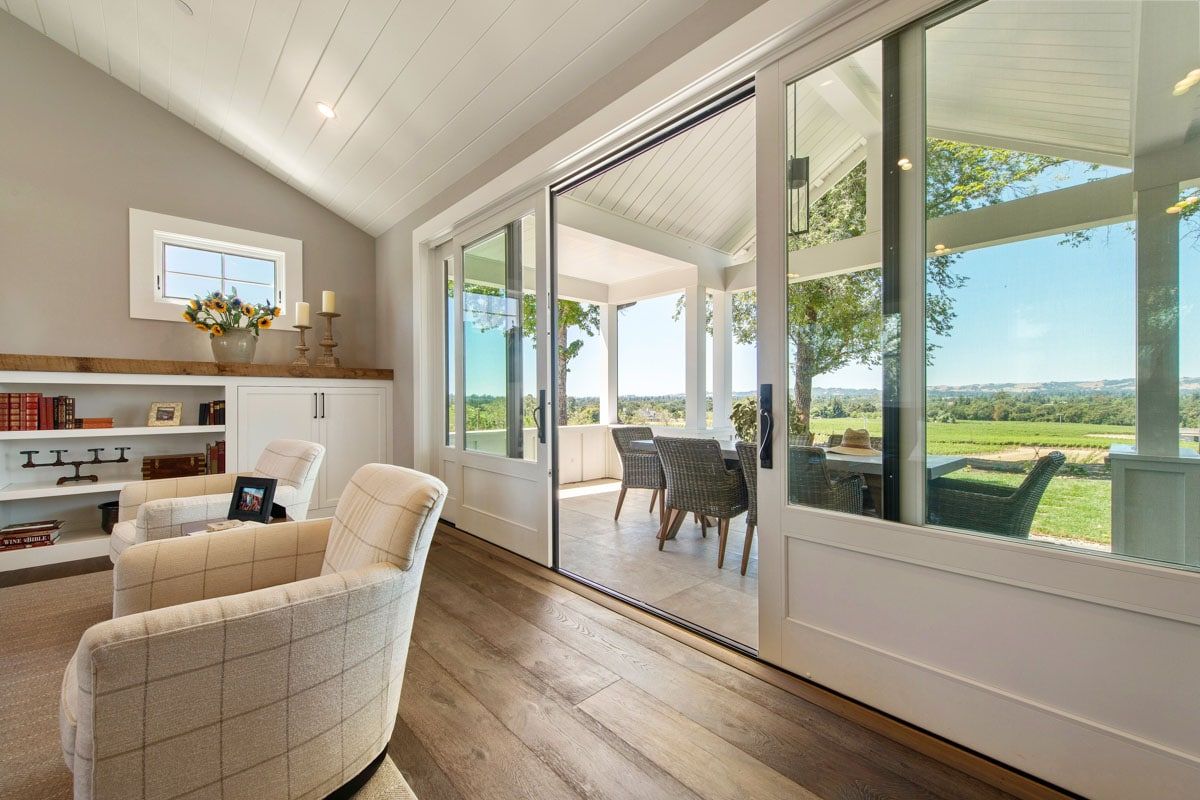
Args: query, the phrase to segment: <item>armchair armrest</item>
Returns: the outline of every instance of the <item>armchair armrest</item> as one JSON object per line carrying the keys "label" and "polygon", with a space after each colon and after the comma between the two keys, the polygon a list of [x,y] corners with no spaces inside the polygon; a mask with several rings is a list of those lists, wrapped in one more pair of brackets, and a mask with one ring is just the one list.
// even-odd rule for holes
{"label": "armchair armrest", "polygon": [[280,523],[249,529],[235,529],[206,534],[150,541],[132,546],[122,554],[114,567],[113,618],[193,601],[236,594],[314,577],[320,574],[332,519],[325,518],[300,522]]}
{"label": "armchair armrest", "polygon": [[119,511],[119,521],[133,519],[141,505],[150,501],[180,497],[193,497],[214,494],[231,493],[238,473],[225,473],[220,474],[130,482],[120,492],[118,501]]}
{"label": "armchair armrest", "polygon": [[150,500],[138,507],[134,523],[136,529],[135,542],[143,542],[183,536],[182,525],[189,523],[224,518],[228,512],[232,497],[232,493],[224,493]]}

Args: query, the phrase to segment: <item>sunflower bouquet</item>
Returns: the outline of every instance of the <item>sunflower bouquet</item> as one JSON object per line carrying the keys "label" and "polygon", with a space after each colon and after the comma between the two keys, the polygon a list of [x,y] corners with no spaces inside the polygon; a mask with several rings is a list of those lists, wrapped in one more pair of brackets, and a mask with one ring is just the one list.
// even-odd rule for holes
{"label": "sunflower bouquet", "polygon": [[274,320],[281,315],[281,308],[267,303],[257,305],[241,301],[234,289],[228,296],[216,291],[204,296],[197,295],[188,303],[181,316],[200,330],[206,331],[212,339],[232,330],[248,330],[257,336],[260,331],[270,328]]}

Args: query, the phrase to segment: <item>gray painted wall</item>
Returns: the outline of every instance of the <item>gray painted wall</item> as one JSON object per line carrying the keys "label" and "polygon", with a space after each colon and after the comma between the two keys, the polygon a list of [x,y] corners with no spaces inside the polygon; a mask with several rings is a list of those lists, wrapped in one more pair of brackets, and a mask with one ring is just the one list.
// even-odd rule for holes
{"label": "gray painted wall", "polygon": [[[124,357],[211,360],[207,336],[180,323],[130,319],[128,297],[128,208],[133,207],[295,238],[303,241],[305,299],[318,308],[322,288],[338,292],[338,353],[345,365],[376,366],[375,239],[9,15],[0,13],[0,238],[0,352]],[[291,361],[296,332],[290,329],[266,331],[259,342],[259,363]]]}

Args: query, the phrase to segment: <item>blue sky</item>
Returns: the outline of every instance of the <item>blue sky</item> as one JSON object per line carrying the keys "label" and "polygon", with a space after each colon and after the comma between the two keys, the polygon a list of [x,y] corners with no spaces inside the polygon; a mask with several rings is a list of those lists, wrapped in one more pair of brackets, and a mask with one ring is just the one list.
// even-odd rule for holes
{"label": "blue sky", "polygon": [[[1063,244],[1059,235],[963,253],[953,268],[968,281],[953,294],[956,317],[950,337],[941,337],[926,376],[929,385],[1090,380],[1128,378],[1134,375],[1134,238],[1128,225],[1120,224],[1094,230],[1090,241],[1077,248]],[[684,391],[684,321],[672,319],[678,294],[641,301],[619,314],[619,390],[622,395],[674,394]],[[1181,245],[1181,374],[1200,377],[1200,252],[1193,237]],[[503,392],[504,366],[498,331],[485,333],[468,331],[468,363],[477,380],[468,382],[467,390]],[[598,338],[586,338],[580,355],[572,364],[567,388],[572,396],[597,396],[604,363]],[[879,388],[881,381],[879,370],[853,365],[816,379],[816,386],[831,388]],[[755,347],[735,344],[733,363],[735,391],[749,391],[755,387]],[[526,392],[534,391],[533,369],[526,368]],[[526,359],[532,365],[532,346],[526,345]]]}

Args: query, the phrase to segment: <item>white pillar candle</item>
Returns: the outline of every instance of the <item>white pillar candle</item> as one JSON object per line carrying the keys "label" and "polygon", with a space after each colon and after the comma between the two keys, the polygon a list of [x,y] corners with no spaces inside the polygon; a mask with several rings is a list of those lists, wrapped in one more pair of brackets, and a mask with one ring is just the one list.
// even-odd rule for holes
{"label": "white pillar candle", "polygon": [[295,320],[294,324],[298,326],[308,326],[310,323],[310,305],[306,302],[300,301],[295,303]]}
{"label": "white pillar candle", "polygon": [[335,313],[336,309],[336,303],[335,292],[328,290],[324,290],[322,293],[322,312],[327,313]]}

